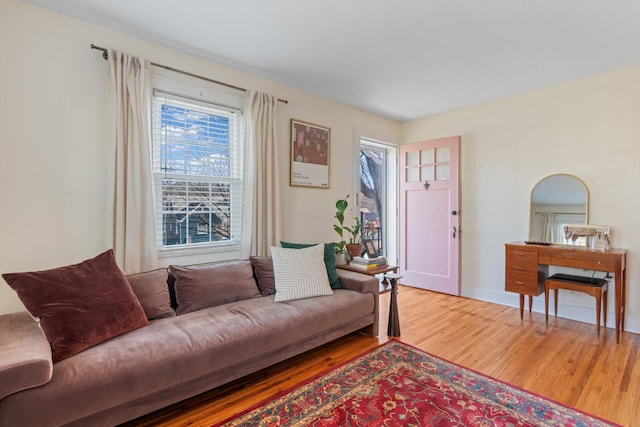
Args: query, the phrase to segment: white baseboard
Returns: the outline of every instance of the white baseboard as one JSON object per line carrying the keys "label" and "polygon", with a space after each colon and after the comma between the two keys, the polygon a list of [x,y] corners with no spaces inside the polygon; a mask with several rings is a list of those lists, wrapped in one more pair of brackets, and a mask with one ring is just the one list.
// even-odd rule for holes
{"label": "white baseboard", "polygon": [[[470,298],[518,308],[519,306],[519,298],[518,294],[502,291],[486,289],[462,287],[462,296]],[[594,307],[590,308],[578,305],[563,303],[563,298],[559,298],[558,309],[558,317],[589,323],[595,325],[596,314],[595,311],[595,302],[593,304]],[[627,313],[625,317],[625,331],[635,333],[640,333],[640,317],[634,316]],[[610,296],[607,312],[607,327],[615,330],[615,316],[613,300]],[[544,314],[544,294],[537,297],[534,296],[532,310],[536,312]],[[553,297],[551,297],[550,304],[550,315],[553,315]],[[528,298],[525,302],[525,309],[528,310]],[[596,301],[592,297],[592,301]]]}

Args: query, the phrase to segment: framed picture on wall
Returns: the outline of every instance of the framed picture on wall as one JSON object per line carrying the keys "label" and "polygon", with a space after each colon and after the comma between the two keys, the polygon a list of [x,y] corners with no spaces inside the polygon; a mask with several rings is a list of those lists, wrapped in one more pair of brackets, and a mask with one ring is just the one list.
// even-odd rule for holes
{"label": "framed picture on wall", "polygon": [[290,172],[290,186],[296,186],[318,188],[330,188],[330,128],[291,118],[291,149]]}

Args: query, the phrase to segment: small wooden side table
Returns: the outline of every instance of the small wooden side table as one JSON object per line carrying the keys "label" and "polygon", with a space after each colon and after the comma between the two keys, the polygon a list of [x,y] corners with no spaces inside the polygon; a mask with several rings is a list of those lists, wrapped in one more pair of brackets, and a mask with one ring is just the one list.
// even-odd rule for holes
{"label": "small wooden side table", "polygon": [[[348,264],[343,265],[337,265],[336,268],[356,272],[372,276],[376,276],[380,274],[383,274],[391,272],[393,273],[397,273],[399,267],[394,265],[388,265],[376,268],[365,270],[357,268],[352,267]],[[384,276],[381,285],[380,289],[380,293],[386,292],[390,290],[389,283],[386,276]]]}
{"label": "small wooden side table", "polygon": [[391,294],[389,311],[388,328],[388,336],[395,337],[400,337],[401,334],[400,329],[400,322],[398,309],[397,302],[397,281],[404,276],[393,273],[388,273],[384,276],[390,282],[391,286]]}

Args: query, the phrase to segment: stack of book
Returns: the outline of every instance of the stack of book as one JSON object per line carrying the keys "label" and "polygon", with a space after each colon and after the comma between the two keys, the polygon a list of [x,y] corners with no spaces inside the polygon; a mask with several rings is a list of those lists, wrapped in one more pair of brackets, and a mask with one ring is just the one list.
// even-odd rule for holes
{"label": "stack of book", "polygon": [[359,269],[364,271],[371,270],[388,266],[385,256],[379,256],[374,258],[354,257],[349,264],[353,268]]}

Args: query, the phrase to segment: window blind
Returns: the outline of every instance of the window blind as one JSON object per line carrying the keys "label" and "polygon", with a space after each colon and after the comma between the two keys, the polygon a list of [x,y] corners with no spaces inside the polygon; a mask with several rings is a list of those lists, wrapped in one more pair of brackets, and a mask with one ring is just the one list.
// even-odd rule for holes
{"label": "window blind", "polygon": [[160,248],[174,248],[210,245],[239,245],[242,206],[243,146],[244,142],[242,112],[237,109],[194,98],[156,89],[153,94],[152,121],[154,171],[158,220],[158,242]]}

